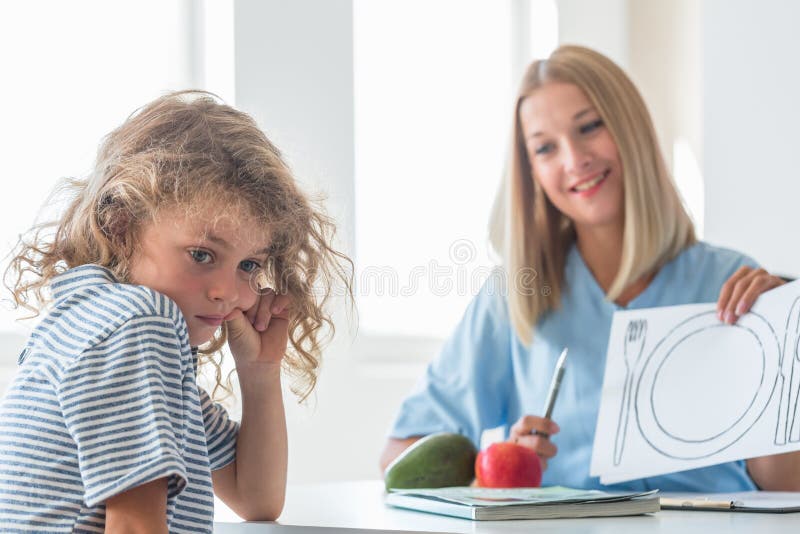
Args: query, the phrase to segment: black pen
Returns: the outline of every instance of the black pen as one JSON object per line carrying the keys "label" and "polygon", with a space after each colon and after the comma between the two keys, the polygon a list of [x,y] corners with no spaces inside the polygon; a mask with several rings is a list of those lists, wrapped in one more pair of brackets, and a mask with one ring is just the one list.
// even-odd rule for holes
{"label": "black pen", "polygon": [[[544,410],[544,418],[550,419],[553,411],[556,399],[558,394],[565,369],[565,363],[568,349],[564,348],[560,356],[557,361],[553,376],[551,382]],[[541,431],[534,430],[530,433],[548,438],[549,438],[549,434]]]}

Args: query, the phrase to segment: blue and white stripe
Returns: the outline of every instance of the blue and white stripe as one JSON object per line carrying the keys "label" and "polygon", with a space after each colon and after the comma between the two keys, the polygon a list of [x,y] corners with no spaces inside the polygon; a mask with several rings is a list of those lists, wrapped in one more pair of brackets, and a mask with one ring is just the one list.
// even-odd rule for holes
{"label": "blue and white stripe", "polygon": [[20,356],[20,370],[0,406],[0,532],[103,532],[106,499],[156,478],[168,477],[168,520],[170,533],[211,532],[213,520],[213,491],[210,472],[234,461],[238,425],[196,385],[196,361],[188,341],[187,326],[175,302],[146,287],[116,283],[110,271],[95,265],[84,265],[56,277],[51,286],[55,303],[51,312],[40,322]]}

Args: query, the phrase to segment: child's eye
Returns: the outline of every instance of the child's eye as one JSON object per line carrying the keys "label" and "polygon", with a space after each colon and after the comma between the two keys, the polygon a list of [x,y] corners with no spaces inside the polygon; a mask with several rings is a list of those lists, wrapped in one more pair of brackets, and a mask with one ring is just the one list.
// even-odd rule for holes
{"label": "child's eye", "polygon": [[594,131],[603,126],[603,119],[597,119],[580,127],[578,131],[582,134],[586,134]]}
{"label": "child's eye", "polygon": [[206,251],[197,249],[192,249],[194,250],[189,250],[189,254],[194,262],[201,264],[206,264],[213,260],[212,254]]}
{"label": "child's eye", "polygon": [[248,273],[252,272],[261,267],[261,266],[258,262],[251,260],[245,260],[240,263],[240,267],[243,271]]}

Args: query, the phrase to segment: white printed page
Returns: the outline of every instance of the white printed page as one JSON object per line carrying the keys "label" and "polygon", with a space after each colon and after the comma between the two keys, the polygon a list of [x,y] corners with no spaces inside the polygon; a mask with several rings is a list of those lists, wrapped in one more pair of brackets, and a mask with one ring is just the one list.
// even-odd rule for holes
{"label": "white printed page", "polygon": [[616,312],[613,316],[590,474],[601,477],[602,483],[612,483],[706,466],[734,460],[800,450],[800,349],[800,280],[780,287],[761,295],[751,311],[740,318],[735,325],[726,325],[716,317],[716,304],[698,304]]}

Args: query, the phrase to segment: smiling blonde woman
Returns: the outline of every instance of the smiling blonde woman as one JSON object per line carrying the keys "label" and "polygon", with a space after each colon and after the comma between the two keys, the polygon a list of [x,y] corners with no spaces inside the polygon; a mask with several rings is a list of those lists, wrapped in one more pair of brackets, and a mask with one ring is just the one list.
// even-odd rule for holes
{"label": "smiling blonde woman", "polygon": [[[514,107],[512,146],[505,180],[492,217],[492,239],[504,262],[471,303],[459,325],[401,406],[380,461],[383,467],[422,436],[441,431],[458,432],[478,443],[483,430],[504,427],[507,438],[536,451],[545,468],[542,484],[589,488],[604,488],[589,472],[612,315],[617,310],[717,301],[719,321],[732,323],[752,306],[759,294],[782,283],[740,253],[697,242],[692,225],[661,156],[652,122],[640,95],[623,70],[598,52],[578,46],[561,46],[548,58],[531,64],[525,73]],[[800,452],[723,464],[623,483],[611,488],[636,491],[654,488],[676,491],[800,490]],[[569,367],[551,420],[540,414],[556,360],[564,347],[569,347]]]}

